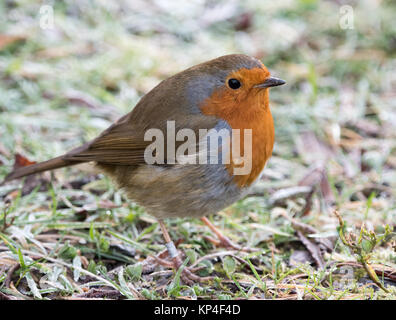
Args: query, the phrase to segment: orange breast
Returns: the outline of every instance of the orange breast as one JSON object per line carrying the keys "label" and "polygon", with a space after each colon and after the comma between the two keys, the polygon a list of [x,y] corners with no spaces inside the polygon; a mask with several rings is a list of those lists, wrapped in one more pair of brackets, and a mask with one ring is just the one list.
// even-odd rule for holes
{"label": "orange breast", "polygon": [[[234,181],[241,187],[246,187],[252,184],[258,177],[272,153],[274,142],[274,129],[273,120],[269,106],[269,98],[268,89],[264,89],[252,88],[246,91],[242,91],[236,96],[231,90],[224,88],[213,93],[211,97],[204,101],[201,107],[202,112],[207,115],[213,115],[226,121],[230,125],[232,129],[240,129],[241,134],[240,147],[241,153],[243,156],[244,144],[244,138],[243,140],[244,129],[252,129],[252,167],[250,173],[243,175],[234,175]],[[235,165],[232,160],[227,166],[228,171],[233,175]]]}

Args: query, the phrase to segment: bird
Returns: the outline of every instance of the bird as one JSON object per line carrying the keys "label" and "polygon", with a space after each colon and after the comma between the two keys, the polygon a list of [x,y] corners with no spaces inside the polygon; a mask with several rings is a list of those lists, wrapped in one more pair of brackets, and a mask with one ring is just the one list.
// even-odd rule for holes
{"label": "bird", "polygon": [[[275,136],[274,123],[269,104],[269,88],[285,84],[285,81],[271,76],[270,72],[260,60],[244,54],[229,54],[195,65],[164,80],[142,97],[133,109],[92,140],[56,158],[15,169],[7,175],[3,183],[37,173],[92,161],[97,168],[112,179],[118,187],[125,191],[128,198],[145,208],[146,212],[156,218],[162,231],[169,261],[157,257],[157,260],[176,269],[182,266],[182,259],[165,226],[163,218],[188,217],[200,218],[217,236],[219,245],[241,249],[217,229],[206,216],[216,213],[243,198],[260,178],[264,168],[272,153]],[[165,134],[162,140],[158,136],[154,146],[153,134],[149,134],[153,129]],[[184,267],[186,278],[199,281],[199,277]],[[214,134],[220,131],[230,134],[223,139]],[[195,139],[185,139],[184,133],[192,134]],[[182,149],[178,158],[172,151]],[[236,172],[246,164],[248,170]],[[239,140],[235,138],[233,132],[239,132]],[[217,161],[211,161],[217,155]],[[238,153],[237,147],[243,151]]]}

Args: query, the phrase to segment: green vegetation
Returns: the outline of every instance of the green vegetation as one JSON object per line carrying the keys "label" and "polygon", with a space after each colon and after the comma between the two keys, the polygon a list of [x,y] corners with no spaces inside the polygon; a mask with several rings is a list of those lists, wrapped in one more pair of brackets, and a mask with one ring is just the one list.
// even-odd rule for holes
{"label": "green vegetation", "polygon": [[211,282],[186,285],[180,280],[180,273],[155,265],[152,257],[164,249],[162,235],[156,220],[114,188],[110,181],[87,165],[63,169],[0,186],[0,299],[387,299],[396,299],[396,243],[394,230],[396,218],[396,26],[394,1],[351,1],[354,16],[352,29],[342,29],[339,24],[341,16],[338,1],[301,0],[297,1],[116,1],[54,1],[54,28],[40,29],[40,0],[21,0],[0,2],[0,165],[0,182],[13,167],[15,154],[20,154],[32,161],[42,161],[60,154],[92,138],[133,107],[141,97],[163,79],[194,64],[229,53],[245,53],[260,58],[274,75],[287,81],[287,85],[270,92],[276,131],[276,145],[263,177],[250,196],[210,218],[232,241],[260,250],[251,254],[214,247],[207,237],[212,235],[199,219],[170,219],[166,221],[171,236],[185,253],[184,261],[187,266],[201,267],[198,275],[214,277]]}

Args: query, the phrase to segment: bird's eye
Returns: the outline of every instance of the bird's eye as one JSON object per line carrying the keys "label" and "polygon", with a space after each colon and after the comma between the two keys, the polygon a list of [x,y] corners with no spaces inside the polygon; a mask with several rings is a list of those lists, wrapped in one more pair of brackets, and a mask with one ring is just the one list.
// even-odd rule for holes
{"label": "bird's eye", "polygon": [[237,89],[241,87],[241,85],[240,81],[234,78],[232,78],[228,80],[228,84],[231,89]]}

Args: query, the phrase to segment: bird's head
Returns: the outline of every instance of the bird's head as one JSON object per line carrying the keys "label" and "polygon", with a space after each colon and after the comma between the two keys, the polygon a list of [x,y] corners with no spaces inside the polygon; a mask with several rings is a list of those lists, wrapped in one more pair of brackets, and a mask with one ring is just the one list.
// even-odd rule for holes
{"label": "bird's head", "polygon": [[269,100],[268,88],[283,85],[285,81],[271,76],[271,74],[261,61],[249,56],[240,54],[234,54],[232,55],[226,55],[191,68],[187,71],[195,75],[189,79],[187,87],[190,93],[190,96],[193,102],[199,101],[199,108],[205,114],[218,116],[222,118],[227,118],[232,115],[243,114],[246,116],[253,115],[259,109],[268,108]]}

